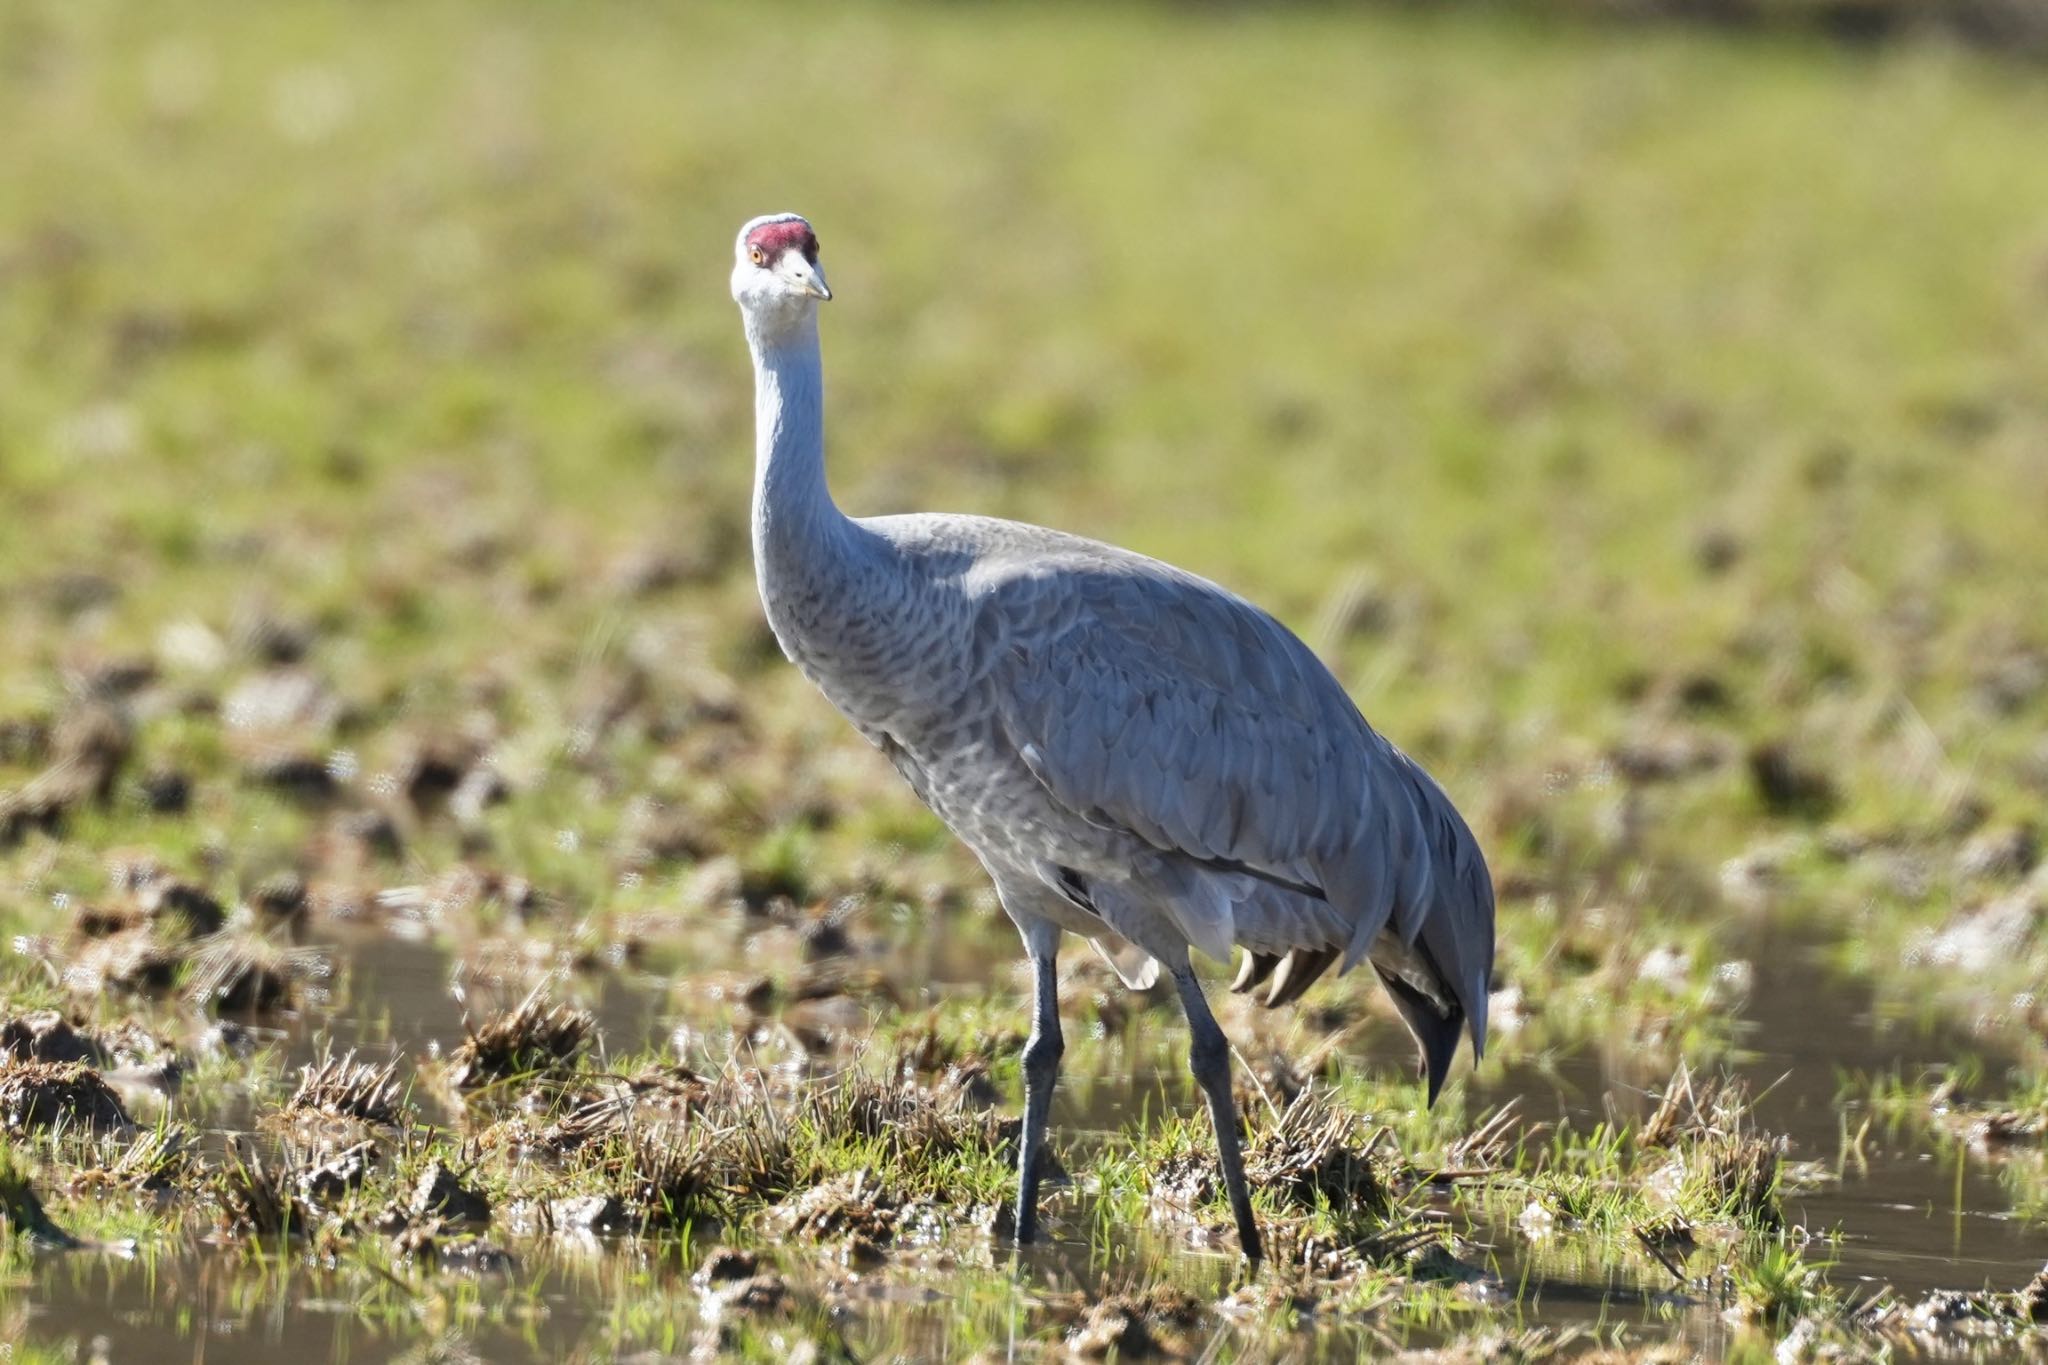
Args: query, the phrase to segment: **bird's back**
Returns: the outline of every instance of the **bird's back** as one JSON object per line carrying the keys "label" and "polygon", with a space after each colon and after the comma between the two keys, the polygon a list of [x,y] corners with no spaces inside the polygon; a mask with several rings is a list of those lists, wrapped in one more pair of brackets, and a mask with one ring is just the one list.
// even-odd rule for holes
{"label": "bird's back", "polygon": [[934,619],[947,620],[946,668],[990,708],[997,731],[1057,806],[1090,830],[1120,831],[1187,872],[1181,908],[1187,940],[1209,947],[1222,933],[1281,971],[1272,995],[1295,994],[1326,967],[1405,948],[1406,963],[1381,966],[1407,1012],[1397,981],[1427,967],[1437,989],[1421,1005],[1465,1019],[1480,1044],[1493,949],[1492,887],[1477,843],[1444,792],[1418,765],[1372,729],[1315,653],[1268,613],[1206,579],[1117,547],[1032,525],[981,517],[924,514],[866,520],[861,525],[884,542]]}

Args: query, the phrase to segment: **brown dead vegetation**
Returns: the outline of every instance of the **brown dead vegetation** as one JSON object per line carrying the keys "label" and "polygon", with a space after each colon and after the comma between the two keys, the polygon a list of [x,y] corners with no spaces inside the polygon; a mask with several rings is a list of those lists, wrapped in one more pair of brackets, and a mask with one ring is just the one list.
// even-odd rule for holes
{"label": "brown dead vegetation", "polygon": [[318,1062],[302,1067],[300,1083],[284,1107],[281,1117],[288,1122],[316,1119],[351,1121],[380,1126],[397,1125],[401,1119],[395,1060],[379,1064],[357,1061],[353,1051],[339,1057],[323,1056]]}
{"label": "brown dead vegetation", "polygon": [[216,1232],[225,1239],[260,1238],[303,1235],[316,1226],[317,1213],[301,1199],[299,1174],[286,1163],[265,1164],[260,1154],[252,1152],[238,1156],[214,1175],[209,1187],[216,1211]]}
{"label": "brown dead vegetation", "polygon": [[1315,1092],[1303,1091],[1283,1114],[1278,1124],[1260,1134],[1247,1153],[1246,1176],[1252,1187],[1275,1192],[1290,1206],[1306,1211],[1326,1207],[1347,1219],[1384,1217],[1393,1208],[1391,1161],[1375,1154],[1389,1136],[1384,1129],[1368,1132],[1360,1116],[1340,1109]]}
{"label": "brown dead vegetation", "polygon": [[888,1156],[914,1169],[968,1154],[995,1154],[1007,1158],[1015,1152],[1016,1127],[993,1110],[976,1110],[962,1088],[936,1088],[849,1071],[834,1085],[814,1091],[802,1110],[830,1143],[855,1138],[879,1143]]}
{"label": "brown dead vegetation", "polygon": [[545,1003],[537,990],[512,1010],[491,1018],[470,1033],[451,1055],[446,1078],[458,1090],[473,1089],[519,1077],[556,1070],[568,1065],[594,1040],[597,1020],[588,1011],[561,1003]]}
{"label": "brown dead vegetation", "polygon": [[1683,1062],[1671,1078],[1657,1108],[1636,1134],[1640,1148],[1670,1150],[1674,1153],[1674,1174],[1699,1191],[1710,1206],[1745,1224],[1767,1228],[1784,1226],[1780,1201],[1781,1147],[1757,1131],[1746,1086],[1729,1078],[1698,1083]]}
{"label": "brown dead vegetation", "polygon": [[[1394,1210],[1394,1184],[1401,1176],[1397,1159],[1379,1153],[1390,1137],[1384,1129],[1368,1131],[1362,1118],[1332,1105],[1325,1094],[1304,1090],[1271,1125],[1255,1129],[1245,1150],[1245,1173],[1252,1188],[1273,1193],[1286,1208],[1302,1214],[1326,1210],[1347,1223],[1381,1220]],[[1201,1145],[1166,1158],[1151,1174],[1154,1194],[1190,1208],[1200,1207],[1220,1197],[1221,1172],[1213,1152]]]}

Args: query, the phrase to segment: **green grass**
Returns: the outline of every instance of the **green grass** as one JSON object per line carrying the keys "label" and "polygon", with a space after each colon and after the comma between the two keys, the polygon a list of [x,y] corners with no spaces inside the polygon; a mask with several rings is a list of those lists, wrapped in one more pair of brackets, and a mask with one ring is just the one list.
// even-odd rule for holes
{"label": "green grass", "polygon": [[[1850,50],[1794,35],[1540,23],[1519,10],[879,5],[217,4],[28,0],[0,24],[0,728],[0,794],[30,783],[119,664],[155,670],[123,703],[133,749],[107,800],[0,848],[0,931],[46,939],[0,961],[0,1014],[61,1006],[97,1027],[132,1017],[193,1054],[156,1121],[199,1132],[210,1171],[287,1096],[311,1036],[340,1030],[431,1081],[428,1044],[358,953],[385,926],[446,948],[475,1020],[546,982],[617,1029],[571,1077],[631,1074],[678,1023],[666,1060],[815,1080],[848,1065],[872,1081],[904,1048],[975,1066],[1013,1104],[1023,1021],[1015,945],[974,863],[780,658],[760,621],[747,554],[750,381],[726,282],[732,231],[753,213],[795,207],[818,224],[837,297],[825,317],[834,488],[851,511],[969,510],[1038,519],[1173,559],[1265,602],[1321,650],[1378,726],[1428,763],[1474,820],[1501,886],[1501,987],[1487,1062],[1432,1110],[1369,1049],[1398,1035],[1369,978],[1328,983],[1299,1012],[1223,1011],[1255,1070],[1285,1059],[1422,1172],[1453,1158],[1503,1086],[1559,1090],[1589,1052],[1610,1092],[1746,1057],[1756,969],[1789,932],[1886,1016],[1970,1026],[1998,1059],[1975,1102],[2038,1109],[2044,1079],[2040,907],[1988,957],[1950,930],[2041,885],[1962,858],[1968,840],[2039,820],[2047,719],[2048,393],[2048,98],[2034,70],[1933,43]],[[1420,1208],[1504,1246],[1532,1202],[1557,1219],[1536,1280],[1668,1282],[1633,1234],[1676,1212],[1703,1229],[1761,1340],[1847,1312],[1824,1264],[1770,1231],[1781,1188],[1693,1162],[1675,1173],[1622,1122],[1512,1125],[1498,1169],[1449,1190],[1404,1189],[1396,1215],[1261,1201],[1320,1236],[1361,1241]],[[303,1297],[360,1301],[359,1341],[412,1343],[502,1330],[532,1352],[684,1350],[703,1328],[688,1276],[707,1224],[773,1244],[765,1204],[722,1193],[582,1269],[539,1249],[505,1296],[403,1263],[376,1237],[249,1253],[220,1312],[243,1319]],[[315,905],[288,938],[335,946],[337,966],[247,1059],[199,1050],[200,1007],[79,986],[75,911],[123,901],[108,868],[141,851],[235,907],[281,869],[304,873]],[[1215,1290],[1179,1223],[1153,1228],[1147,1174],[1164,1155],[1206,1152],[1170,1004],[1127,997],[1069,951],[1066,1099],[1108,1128],[1056,1138],[1076,1180],[1047,1211],[1134,1294],[1167,1277]],[[1558,1348],[1533,1283],[1504,1317],[1402,1252],[1298,1309],[1281,1291],[1216,1336],[1224,1356],[1468,1339],[1531,1322],[1523,1356]],[[846,1330],[862,1353],[1050,1346],[1077,1322],[1067,1266],[1007,1279],[980,1234],[955,1230],[945,1252],[891,1252],[895,1293],[952,1284],[966,1316],[875,1313]],[[1008,1157],[982,1141],[930,1153],[798,1104],[786,1156],[809,1179],[871,1173],[893,1197],[981,1209],[1004,1197]],[[21,1137],[3,1155],[74,1236],[134,1239],[172,1268],[207,1209],[62,1193],[97,1157],[69,1138]],[[403,1151],[348,1206],[368,1219],[433,1150],[454,1157],[500,1109],[412,1087]],[[795,1307],[713,1341],[742,1356],[838,1349],[817,1248],[789,1250]],[[478,1170],[502,1200],[580,1193],[620,1174],[613,1149]],[[1852,1133],[1865,1106],[1921,1147],[1956,1141],[1924,1120],[1928,1085],[1897,1072],[1832,1096]],[[435,745],[486,755],[505,800],[413,802],[406,786]],[[822,1005],[798,999],[814,918],[840,907],[861,978]],[[295,639],[317,688],[291,720],[245,726],[268,658]],[[10,1245],[0,1327],[72,1281]],[[337,776],[331,803],[281,794],[253,774],[280,751]],[[2038,1149],[2001,1160],[2013,1212],[2042,1223]],[[192,784],[183,813],[152,811],[144,778],[172,769]]]}

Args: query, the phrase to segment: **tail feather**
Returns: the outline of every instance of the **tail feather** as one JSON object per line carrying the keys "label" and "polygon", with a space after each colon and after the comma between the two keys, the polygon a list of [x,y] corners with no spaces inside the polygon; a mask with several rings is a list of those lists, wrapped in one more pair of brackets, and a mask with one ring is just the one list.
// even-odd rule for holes
{"label": "tail feather", "polygon": [[1230,987],[1232,993],[1243,993],[1252,989],[1267,979],[1278,965],[1279,955],[1259,953],[1246,949],[1239,970]]}
{"label": "tail feather", "polygon": [[1464,1014],[1463,1009],[1453,1005],[1447,1013],[1408,983],[1375,965],[1375,970],[1415,1038],[1421,1053],[1421,1070],[1427,1082],[1427,1102],[1433,1106],[1450,1069],[1463,1030]]}
{"label": "tail feather", "polygon": [[1286,955],[1273,975],[1272,984],[1263,1002],[1265,1007],[1272,1008],[1292,1002],[1300,997],[1337,959],[1338,949],[1307,950],[1296,948]]}

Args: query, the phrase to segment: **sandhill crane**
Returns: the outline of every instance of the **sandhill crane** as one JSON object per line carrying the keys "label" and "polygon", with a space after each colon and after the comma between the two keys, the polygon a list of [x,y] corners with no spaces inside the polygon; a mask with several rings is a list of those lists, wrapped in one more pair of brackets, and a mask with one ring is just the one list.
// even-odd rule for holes
{"label": "sandhill crane", "polygon": [[1033,967],[1033,1026],[1022,1057],[1026,1091],[1014,1231],[1020,1244],[1033,1240],[1047,1115],[1063,1045],[1056,1003],[1056,955],[1063,930],[1091,938],[1134,987],[1170,972],[1191,1031],[1190,1068],[1207,1101],[1242,1251],[1257,1260],[1261,1245],[1245,1183],[1225,1040],[1192,969],[1190,948],[1226,962],[1234,945],[1246,951],[1233,990],[1264,986],[1267,1006],[1293,1001],[1326,970],[1370,962],[1417,1040],[1432,1104],[1465,1028],[1481,1056],[1494,942],[1492,885],[1477,842],[1445,793],[1416,763],[1370,728],[1335,678],[1303,643],[1267,613],[1210,582],[1135,553],[1037,526],[962,514],[846,518],[829,497],[825,474],[817,303],[830,298],[811,225],[793,213],[753,218],[740,231],[731,281],[755,367],[757,436],[752,531],[758,588],[781,648],[980,859],[1021,936]]}

